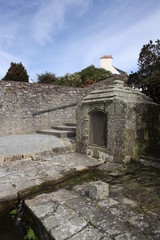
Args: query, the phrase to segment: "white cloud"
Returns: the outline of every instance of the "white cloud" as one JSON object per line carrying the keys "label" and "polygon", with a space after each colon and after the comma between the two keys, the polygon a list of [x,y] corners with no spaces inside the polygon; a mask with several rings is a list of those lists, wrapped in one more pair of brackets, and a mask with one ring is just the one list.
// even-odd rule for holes
{"label": "white cloud", "polygon": [[[39,43],[44,44],[48,42],[53,41],[53,38],[58,32],[67,27],[67,13],[71,8],[76,7],[76,11],[78,15],[82,16],[85,13],[92,2],[92,0],[76,0],[78,1],[70,0],[60,0],[62,1],[56,0],[48,0],[46,1],[41,3],[31,23],[32,27],[32,33],[34,36],[35,40]],[[76,14],[72,11],[72,15]]]}
{"label": "white cloud", "polygon": [[47,1],[48,4],[47,5],[44,1],[41,5],[37,13],[34,18],[32,23],[33,29],[33,33],[35,38],[37,42],[41,43],[52,40],[51,39],[51,35],[52,33],[56,33],[60,28],[64,20],[64,11],[63,7],[60,2],[61,1],[56,1],[50,2],[52,1]]}

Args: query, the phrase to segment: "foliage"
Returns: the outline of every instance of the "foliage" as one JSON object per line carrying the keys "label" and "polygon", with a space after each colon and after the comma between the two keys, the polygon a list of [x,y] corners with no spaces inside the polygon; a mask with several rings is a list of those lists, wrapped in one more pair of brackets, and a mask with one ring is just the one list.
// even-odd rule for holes
{"label": "foliage", "polygon": [[84,81],[85,82],[81,84],[82,89],[83,88],[91,85],[97,82],[95,81],[97,80],[87,79]]}
{"label": "foliage", "polygon": [[49,84],[57,84],[57,80],[58,80],[55,74],[48,72],[44,72],[46,73],[39,75],[38,73],[37,75],[38,79],[38,83]]}
{"label": "foliage", "polygon": [[37,239],[34,232],[32,228],[29,228],[28,233],[27,231],[27,235],[25,235],[24,239],[27,240],[37,240]]}
{"label": "foliage", "polygon": [[143,92],[149,96],[155,101],[160,104],[160,40],[158,40],[154,43],[151,41],[147,44],[143,46],[139,55],[138,64],[138,71],[134,73],[130,74],[128,81],[129,85],[131,85],[135,87],[141,88]]}
{"label": "foliage", "polygon": [[80,72],[79,73],[81,77],[82,81],[82,86],[87,86],[96,82],[100,82],[99,81],[107,79],[109,76],[110,78],[112,74],[111,72],[106,70],[102,68],[97,68],[93,65],[90,66],[84,69]]}
{"label": "foliage", "polygon": [[57,83],[60,85],[70,86],[75,87],[79,87],[81,84],[82,83],[80,74],[78,73],[71,74],[67,73],[64,77],[60,77]]}
{"label": "foliage", "polygon": [[[41,74],[37,74],[38,79],[38,83],[49,84],[60,85],[76,87],[85,87],[102,80],[106,79],[112,75],[111,72],[108,71],[102,68],[97,68],[93,65],[92,65],[88,67],[79,72],[78,72],[71,74],[67,73],[66,75],[61,77],[55,77],[57,76],[53,73],[49,72],[46,71],[45,73]],[[4,78],[2,80],[8,81],[12,81],[27,82],[29,77],[26,70],[22,64],[23,63],[14,63],[12,62],[10,67]]]}
{"label": "foliage", "polygon": [[8,71],[5,76],[2,80],[7,81],[14,81],[23,82],[27,82],[29,81],[29,77],[26,70],[22,64],[23,63],[15,63],[11,62],[10,67],[8,70]]}
{"label": "foliage", "polygon": [[45,72],[47,73],[39,75],[38,76],[38,83],[42,83],[59,85],[77,87],[85,87],[100,81],[106,79],[112,75],[111,72],[108,71],[102,68],[97,68],[93,65],[92,65],[88,67],[79,72],[78,72],[71,74],[68,73],[61,77],[56,77],[55,74]]}
{"label": "foliage", "polygon": [[18,212],[18,211],[17,207],[16,209],[13,209],[10,213],[10,215],[15,216],[17,216]]}

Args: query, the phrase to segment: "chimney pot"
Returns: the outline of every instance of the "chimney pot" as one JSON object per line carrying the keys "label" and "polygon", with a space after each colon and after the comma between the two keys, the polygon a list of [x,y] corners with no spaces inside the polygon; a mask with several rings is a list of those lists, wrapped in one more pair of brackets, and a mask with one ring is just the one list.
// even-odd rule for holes
{"label": "chimney pot", "polygon": [[101,59],[107,59],[112,58],[113,59],[112,55],[105,55],[100,58]]}

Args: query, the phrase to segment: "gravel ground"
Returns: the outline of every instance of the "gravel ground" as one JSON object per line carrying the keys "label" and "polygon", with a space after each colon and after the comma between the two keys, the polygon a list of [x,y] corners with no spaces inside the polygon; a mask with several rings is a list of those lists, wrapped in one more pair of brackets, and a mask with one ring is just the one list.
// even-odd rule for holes
{"label": "gravel ground", "polygon": [[27,134],[23,135],[13,135],[0,137],[0,155],[11,156],[9,155],[21,154],[29,152],[37,153],[40,152],[50,149],[64,146],[64,141],[54,136],[45,135],[39,134]]}

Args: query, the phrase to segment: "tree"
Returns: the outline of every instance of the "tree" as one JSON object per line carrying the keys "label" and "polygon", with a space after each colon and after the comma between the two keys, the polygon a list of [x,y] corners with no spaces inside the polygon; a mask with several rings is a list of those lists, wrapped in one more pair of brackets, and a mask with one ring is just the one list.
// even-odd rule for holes
{"label": "tree", "polygon": [[139,55],[138,64],[138,71],[129,75],[128,83],[133,86],[136,87],[141,88],[144,93],[152,98],[155,102],[160,103],[160,40],[158,40],[154,43],[151,41],[147,44],[143,46]]}
{"label": "tree", "polygon": [[29,81],[29,77],[26,70],[20,61],[20,63],[15,63],[11,62],[10,67],[8,70],[8,71],[5,76],[2,80],[7,81],[14,81],[23,82],[27,82]]}
{"label": "tree", "polygon": [[38,79],[38,83],[49,84],[55,84],[56,86],[57,82],[58,79],[55,74],[51,73],[46,71],[45,73],[40,75],[38,73],[37,75]]}

